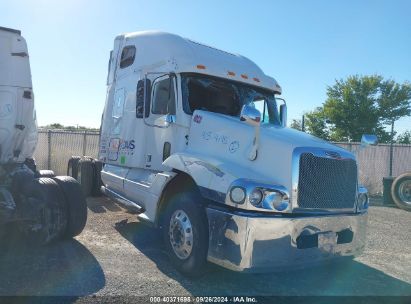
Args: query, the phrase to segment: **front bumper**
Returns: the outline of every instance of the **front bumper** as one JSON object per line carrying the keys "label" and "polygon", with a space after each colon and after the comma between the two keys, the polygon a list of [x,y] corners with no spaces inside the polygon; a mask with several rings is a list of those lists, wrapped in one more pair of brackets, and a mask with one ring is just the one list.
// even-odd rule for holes
{"label": "front bumper", "polygon": [[215,209],[210,206],[207,210],[209,225],[209,239],[208,260],[229,269],[237,271],[245,271],[260,272],[301,267],[311,264],[315,264],[338,257],[349,256],[355,256],[361,254],[365,246],[366,226],[368,217],[367,213],[292,217],[276,216]]}

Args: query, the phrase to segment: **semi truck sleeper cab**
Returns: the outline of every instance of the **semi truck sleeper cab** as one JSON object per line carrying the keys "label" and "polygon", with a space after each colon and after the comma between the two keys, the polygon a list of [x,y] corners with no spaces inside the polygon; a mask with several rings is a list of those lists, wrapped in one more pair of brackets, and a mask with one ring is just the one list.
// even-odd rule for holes
{"label": "semi truck sleeper cab", "polygon": [[201,272],[207,260],[235,271],[265,271],[276,268],[305,265],[344,256],[355,256],[361,253],[365,244],[368,199],[367,190],[358,184],[357,164],[354,155],[343,149],[307,134],[286,127],[287,118],[285,101],[280,98],[281,88],[275,79],[268,76],[249,59],[168,33],[147,31],[116,36],[110,56],[107,83],[107,95],[102,121],[99,158],[104,164],[102,172],[103,190],[145,221],[162,229],[166,247],[175,266],[183,273],[191,275]]}

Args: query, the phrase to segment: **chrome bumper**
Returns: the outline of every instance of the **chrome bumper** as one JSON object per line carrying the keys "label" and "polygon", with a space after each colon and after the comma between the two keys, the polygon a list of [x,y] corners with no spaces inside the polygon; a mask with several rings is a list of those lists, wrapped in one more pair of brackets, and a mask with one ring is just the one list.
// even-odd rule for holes
{"label": "chrome bumper", "polygon": [[347,215],[313,216],[287,218],[280,216],[268,216],[214,209],[210,207],[207,211],[209,226],[209,239],[208,260],[231,270],[240,271],[262,272],[274,270],[296,268],[318,263],[338,257],[347,256],[355,256],[361,254],[365,245],[365,239],[368,213]]}

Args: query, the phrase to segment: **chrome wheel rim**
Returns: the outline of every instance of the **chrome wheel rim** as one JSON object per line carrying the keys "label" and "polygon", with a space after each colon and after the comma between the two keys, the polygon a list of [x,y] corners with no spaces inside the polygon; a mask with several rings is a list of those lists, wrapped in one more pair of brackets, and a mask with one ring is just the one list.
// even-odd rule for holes
{"label": "chrome wheel rim", "polygon": [[411,180],[408,180],[401,182],[398,189],[398,194],[401,201],[408,205],[411,205]]}
{"label": "chrome wheel rim", "polygon": [[182,210],[176,210],[171,217],[170,221],[169,230],[169,239],[174,252],[178,258],[183,259],[187,259],[190,255],[192,251],[193,245],[193,236],[192,225],[190,220],[187,214]]}

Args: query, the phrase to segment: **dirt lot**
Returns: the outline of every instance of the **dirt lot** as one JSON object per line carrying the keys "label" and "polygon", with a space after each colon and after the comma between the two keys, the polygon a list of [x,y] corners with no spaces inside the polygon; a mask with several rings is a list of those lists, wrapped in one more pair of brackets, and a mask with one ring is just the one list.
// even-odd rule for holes
{"label": "dirt lot", "polygon": [[[170,264],[162,246],[161,238],[156,231],[138,222],[135,216],[126,213],[116,204],[106,198],[88,199],[89,210],[89,218],[86,229],[79,237],[42,248],[32,248],[28,246],[14,246],[1,248],[0,261],[0,295],[66,295],[70,296],[103,295],[164,295],[168,296],[199,295],[406,295],[411,296],[411,213],[392,207],[385,207],[375,201],[370,209],[368,241],[364,255],[347,264],[331,265],[284,273],[260,274],[239,274],[210,265],[208,273],[200,279],[190,280],[177,273]],[[126,219],[129,223],[116,224]]]}

